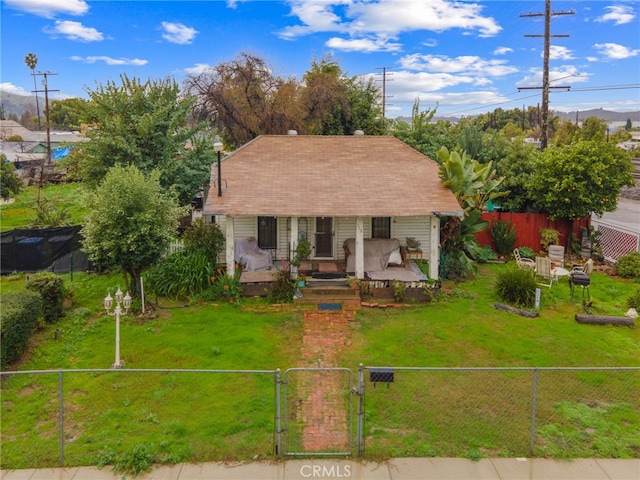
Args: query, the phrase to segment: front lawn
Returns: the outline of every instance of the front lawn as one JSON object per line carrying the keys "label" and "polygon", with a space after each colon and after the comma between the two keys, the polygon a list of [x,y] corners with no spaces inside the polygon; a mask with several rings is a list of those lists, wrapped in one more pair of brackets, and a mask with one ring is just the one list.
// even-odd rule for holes
{"label": "front lawn", "polygon": [[[184,304],[160,299],[155,318],[121,317],[121,356],[126,363],[124,370],[104,372],[68,372],[63,375],[66,465],[90,465],[153,461],[168,462],[263,458],[273,456],[275,396],[274,370],[298,366],[302,331],[302,312],[292,309],[277,309],[246,299],[243,306],[194,302]],[[572,300],[565,277],[550,290],[543,289],[540,316],[534,320],[494,309],[498,299],[493,290],[495,275],[504,265],[480,266],[478,278],[462,283],[446,282],[437,303],[399,308],[360,310],[351,324],[351,338],[341,355],[341,365],[357,372],[358,365],[402,367],[640,367],[640,332],[637,328],[584,325],[576,323],[573,315],[583,312],[580,294]],[[398,371],[391,386],[367,384],[365,427],[367,456],[445,455],[449,456],[528,455],[528,421],[531,411],[531,371]],[[114,321],[100,307],[107,288],[116,289],[120,276],[75,273],[73,282],[68,274],[63,276],[75,291],[74,305],[58,324],[46,327],[34,336],[33,347],[18,368],[22,370],[54,370],[52,374],[13,376],[2,384],[2,468],[57,466],[58,456],[58,369],[109,369],[114,356]],[[640,375],[636,372],[539,371],[539,416],[548,420],[536,426],[536,454],[560,457],[591,456],[640,456]],[[594,272],[591,287],[594,314],[623,315],[626,299],[638,285]],[[253,373],[168,373],[126,372],[133,369],[257,370]],[[2,291],[21,289],[22,277],[2,278]]]}

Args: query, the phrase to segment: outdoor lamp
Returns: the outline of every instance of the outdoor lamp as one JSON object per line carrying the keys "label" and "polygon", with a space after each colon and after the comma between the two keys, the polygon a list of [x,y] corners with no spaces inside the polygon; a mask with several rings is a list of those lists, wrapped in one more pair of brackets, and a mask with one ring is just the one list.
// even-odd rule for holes
{"label": "outdoor lamp", "polygon": [[221,153],[223,149],[223,145],[219,136],[214,137],[214,142],[213,146],[214,150],[217,154],[217,167],[218,173],[217,177],[218,187],[218,197],[222,196],[221,177]]}
{"label": "outdoor lamp", "polygon": [[120,316],[127,314],[128,310],[131,306],[132,299],[128,292],[124,296],[119,286],[115,294],[115,307],[113,312],[110,311],[113,305],[114,298],[111,297],[110,292],[108,294],[104,299],[104,306],[108,315],[115,316],[116,322],[115,356],[115,360],[111,368],[121,368],[124,364],[120,359]]}

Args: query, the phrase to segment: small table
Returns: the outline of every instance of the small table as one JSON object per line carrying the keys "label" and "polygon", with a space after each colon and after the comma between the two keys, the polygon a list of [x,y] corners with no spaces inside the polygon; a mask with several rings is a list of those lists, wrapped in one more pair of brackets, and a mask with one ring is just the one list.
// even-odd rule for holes
{"label": "small table", "polygon": [[422,260],[422,256],[423,254],[422,250],[411,250],[407,249],[405,252],[405,262],[409,263],[412,259],[416,259]]}
{"label": "small table", "polygon": [[566,269],[561,267],[555,267],[551,272],[553,276],[555,276],[558,281],[560,277],[569,276],[570,272]]}

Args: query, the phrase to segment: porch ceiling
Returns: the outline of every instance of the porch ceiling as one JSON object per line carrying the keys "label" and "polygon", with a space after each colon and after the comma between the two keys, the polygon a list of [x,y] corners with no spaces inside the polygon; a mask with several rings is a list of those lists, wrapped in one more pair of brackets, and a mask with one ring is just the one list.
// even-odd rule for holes
{"label": "porch ceiling", "polygon": [[212,166],[210,191],[203,212],[212,215],[317,216],[427,216],[437,212],[461,215],[462,211],[452,192],[444,187],[438,175],[438,164],[391,136],[260,136],[222,159],[223,194],[217,197],[217,187],[213,186],[217,176],[217,164]]}

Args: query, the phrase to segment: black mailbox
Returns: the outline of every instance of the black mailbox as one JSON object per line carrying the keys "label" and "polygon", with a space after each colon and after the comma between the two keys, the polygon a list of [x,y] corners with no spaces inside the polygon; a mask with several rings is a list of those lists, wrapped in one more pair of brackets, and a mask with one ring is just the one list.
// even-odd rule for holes
{"label": "black mailbox", "polygon": [[370,374],[370,380],[374,385],[379,382],[388,384],[394,382],[394,370],[387,368],[369,368]]}

